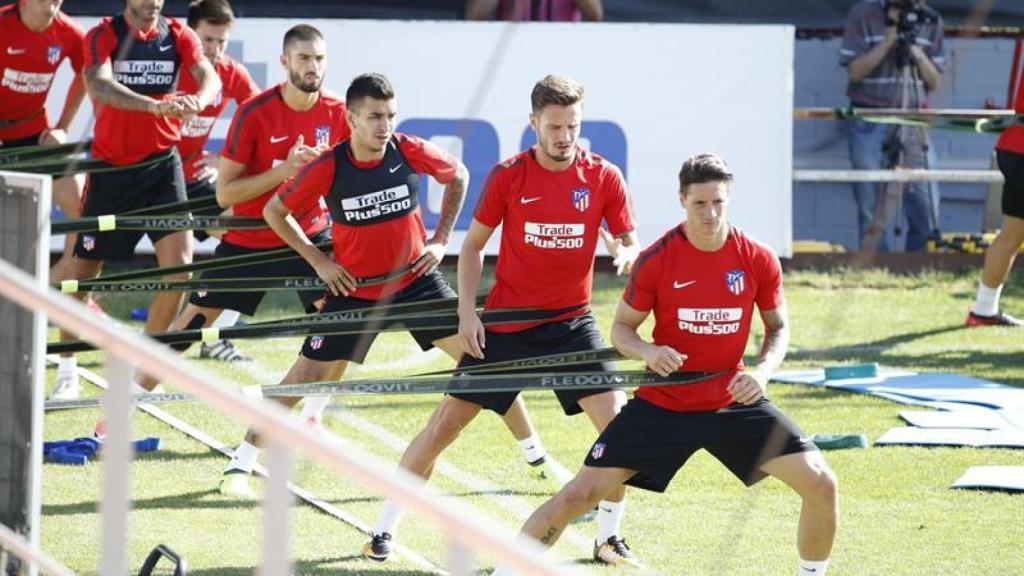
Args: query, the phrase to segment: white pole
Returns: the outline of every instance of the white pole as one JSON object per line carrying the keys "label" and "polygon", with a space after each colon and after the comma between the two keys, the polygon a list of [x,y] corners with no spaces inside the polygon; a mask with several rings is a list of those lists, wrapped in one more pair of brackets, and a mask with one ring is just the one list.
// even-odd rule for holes
{"label": "white pole", "polygon": [[[260,574],[267,576],[289,576],[291,572],[290,551],[290,535],[292,495],[288,487],[291,465],[291,456],[289,446],[277,440],[269,439],[267,449],[267,463],[268,479],[263,503],[264,567]],[[262,435],[267,439],[267,434]]]}
{"label": "white pole", "polygon": [[102,452],[103,476],[102,497],[100,504],[102,535],[102,550],[101,573],[105,576],[122,576],[127,573],[126,546],[127,540],[128,516],[130,509],[130,463],[131,457],[130,434],[130,414],[133,409],[131,383],[135,369],[116,355],[110,352],[107,356],[107,370],[110,387],[104,394],[106,436]]}

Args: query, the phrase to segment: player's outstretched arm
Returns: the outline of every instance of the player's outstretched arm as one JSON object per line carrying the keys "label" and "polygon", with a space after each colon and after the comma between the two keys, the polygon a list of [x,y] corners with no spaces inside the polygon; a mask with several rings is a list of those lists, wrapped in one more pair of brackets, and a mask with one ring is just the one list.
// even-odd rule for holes
{"label": "player's outstretched arm", "polygon": [[309,240],[296,220],[291,215],[291,210],[283,203],[278,195],[273,195],[264,207],[263,216],[267,223],[288,245],[302,256],[315,270],[332,294],[345,296],[356,287],[354,277],[340,265],[320,250]]}
{"label": "player's outstretched arm", "polygon": [[459,162],[456,169],[454,179],[445,185],[439,218],[432,238],[427,241],[422,253],[416,261],[412,271],[418,275],[428,274],[437,268],[445,254],[453,228],[462,206],[469,181],[469,174],[464,164]]}
{"label": "player's outstretched arm", "polygon": [[686,360],[687,356],[668,346],[659,346],[643,340],[638,333],[638,328],[649,315],[649,311],[640,311],[633,308],[624,301],[620,301],[616,316],[612,324],[611,337],[613,346],[624,355],[630,358],[644,361],[650,369],[662,376],[667,376],[681,367]]}
{"label": "player's outstretched arm", "polygon": [[736,374],[727,386],[727,390],[736,402],[749,405],[760,399],[765,393],[770,376],[782,363],[789,345],[790,333],[787,308],[784,300],[780,306],[772,310],[762,310],[760,314],[765,327],[765,336],[757,364],[752,369]]}
{"label": "player's outstretched arm", "polygon": [[173,107],[168,103],[161,105],[160,101],[132,91],[114,79],[110,62],[107,61],[84,69],[83,76],[86,88],[91,98],[98,103],[124,110],[146,112],[161,115],[173,113]]}
{"label": "player's outstretched arm", "polygon": [[222,83],[218,75],[210,62],[205,57],[196,63],[192,65],[189,70],[199,86],[195,94],[198,101],[196,113],[204,109],[211,104],[222,89]]}
{"label": "player's outstretched arm", "polygon": [[765,328],[765,335],[758,361],[753,370],[764,376],[766,382],[770,375],[781,366],[787,352],[790,340],[790,331],[787,305],[784,300],[780,306],[772,310],[761,311],[760,315]]}
{"label": "player's outstretched arm", "polygon": [[459,333],[464,352],[476,358],[484,358],[485,334],[483,325],[476,313],[476,297],[482,275],[484,249],[495,229],[478,222],[474,217],[463,241],[458,261],[458,285],[459,301],[458,305],[459,325]]}
{"label": "player's outstretched arm", "polygon": [[76,74],[66,96],[61,115],[54,129],[67,132],[85,97],[86,91],[82,74]]}

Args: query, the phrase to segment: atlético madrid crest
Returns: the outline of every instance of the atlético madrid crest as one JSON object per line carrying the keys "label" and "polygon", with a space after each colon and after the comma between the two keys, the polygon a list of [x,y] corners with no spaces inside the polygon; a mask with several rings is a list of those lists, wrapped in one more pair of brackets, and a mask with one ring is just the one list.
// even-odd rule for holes
{"label": "atl\u00e9tico madrid crest", "polygon": [[572,202],[575,208],[581,212],[586,211],[589,206],[590,200],[590,190],[587,188],[579,188],[572,190]]}
{"label": "atl\u00e9tico madrid crest", "polygon": [[326,125],[320,125],[315,128],[315,136],[316,146],[330,146],[330,126]]}
{"label": "atl\u00e9tico madrid crest", "polygon": [[322,346],[324,342],[324,337],[321,335],[314,335],[310,340],[310,348],[314,350],[319,350]]}
{"label": "atl\u00e9tico madrid crest", "polygon": [[745,276],[743,270],[732,270],[725,273],[726,284],[729,291],[736,295],[741,294],[745,288]]}
{"label": "atl\u00e9tico madrid crest", "polygon": [[592,448],[591,455],[594,460],[600,459],[603,455],[607,446],[603,443],[595,443]]}
{"label": "atl\u00e9tico madrid crest", "polygon": [[49,45],[47,52],[47,60],[49,64],[54,65],[59,61],[61,54],[61,47],[58,45]]}

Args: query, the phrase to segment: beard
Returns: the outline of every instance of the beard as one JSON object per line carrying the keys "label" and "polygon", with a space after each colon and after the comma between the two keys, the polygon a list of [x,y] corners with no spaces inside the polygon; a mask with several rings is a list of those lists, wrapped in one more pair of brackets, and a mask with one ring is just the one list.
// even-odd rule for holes
{"label": "beard", "polygon": [[548,156],[554,160],[561,162],[569,160],[576,154],[576,146],[573,146],[564,152],[555,146],[552,145],[544,148]]}
{"label": "beard", "polygon": [[162,7],[156,6],[151,7],[147,6],[144,6],[138,9],[129,5],[128,8],[134,18],[135,19],[140,22],[151,22],[159,16]]}
{"label": "beard", "polygon": [[320,90],[322,83],[322,77],[316,80],[310,81],[305,80],[302,74],[290,72],[289,77],[290,82],[297,88],[302,91],[308,93],[315,93]]}

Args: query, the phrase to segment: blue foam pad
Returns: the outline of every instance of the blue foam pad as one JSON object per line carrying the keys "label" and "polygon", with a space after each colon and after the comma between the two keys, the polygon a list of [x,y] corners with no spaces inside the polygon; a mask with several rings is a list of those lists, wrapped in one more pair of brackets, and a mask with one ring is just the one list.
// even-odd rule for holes
{"label": "blue foam pad", "polygon": [[1024,409],[1024,389],[1009,386],[985,380],[962,375],[933,373],[921,374],[905,371],[881,369],[877,378],[857,378],[834,380],[825,380],[823,369],[781,372],[773,376],[772,380],[782,382],[815,385],[881,396],[898,402],[902,396],[906,403],[941,402],[968,404],[996,409]]}
{"label": "blue foam pad", "polygon": [[873,362],[871,363],[841,365],[828,367],[824,368],[824,375],[827,380],[835,380],[857,378],[872,378],[878,376],[879,365]]}
{"label": "blue foam pad", "polygon": [[976,466],[970,468],[958,479],[952,484],[951,488],[1013,491],[1014,492],[1024,492],[1024,466]]}
{"label": "blue foam pad", "polygon": [[812,385],[868,394],[903,404],[934,408],[940,412],[903,411],[899,415],[916,427],[893,428],[876,441],[876,445],[962,446],[1024,448],[1024,390],[985,380],[956,374],[919,374],[882,368],[876,378],[826,379],[824,370],[783,371],[772,378],[777,381]]}
{"label": "blue foam pad", "polygon": [[910,425],[922,428],[962,428],[992,430],[1014,428],[1014,424],[1002,415],[1003,410],[967,410],[962,409],[951,411],[900,411],[899,415]]}
{"label": "blue foam pad", "polygon": [[998,430],[984,430],[964,428],[933,428],[897,427],[889,430],[875,441],[876,445],[944,446],[998,447],[1005,448],[1024,448],[1024,431],[1016,429]]}

